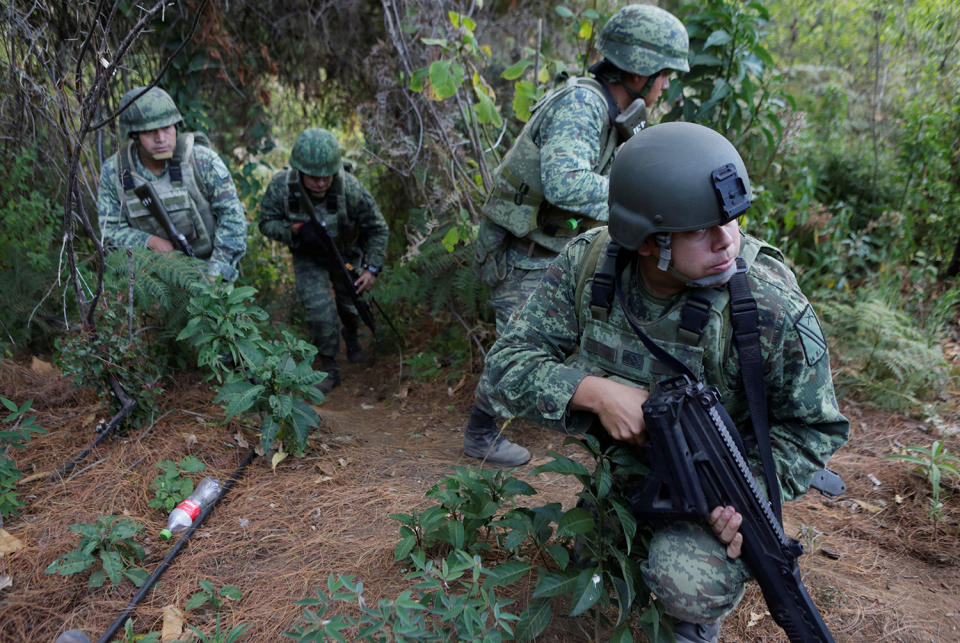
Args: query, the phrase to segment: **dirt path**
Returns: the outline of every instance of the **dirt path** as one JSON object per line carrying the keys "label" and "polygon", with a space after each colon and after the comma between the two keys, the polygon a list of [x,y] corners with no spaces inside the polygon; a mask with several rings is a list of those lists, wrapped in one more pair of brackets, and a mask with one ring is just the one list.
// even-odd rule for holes
{"label": "dirt path", "polygon": [[[202,579],[239,588],[243,597],[223,607],[223,624],[248,623],[251,629],[241,640],[274,641],[297,620],[301,609],[292,602],[315,594],[331,573],[354,575],[363,582],[368,605],[406,589],[403,569],[392,561],[399,525],[387,516],[432,504],[423,494],[455,465],[474,464],[461,455],[462,430],[472,397],[472,381],[454,385],[400,380],[387,359],[376,370],[346,365],[343,383],[320,409],[326,424],[304,459],[289,458],[273,470],[257,458],[133,614],[137,633],[161,629],[164,605],[184,606]],[[805,582],[838,641],[960,641],[960,547],[958,495],[946,498],[947,520],[932,534],[926,482],[910,475],[902,464],[883,459],[900,446],[929,443],[933,437],[923,423],[868,411],[848,402],[843,409],[853,420],[853,439],[830,462],[846,480],[849,493],[835,501],[812,494],[785,509],[787,534],[803,533],[810,554],[801,559]],[[204,383],[184,380],[164,396],[165,413],[152,427],[106,441],[65,481],[39,480],[23,487],[25,510],[4,527],[24,548],[0,557],[0,576],[10,576],[11,585],[0,590],[0,641],[51,642],[64,629],[79,628],[99,637],[137,591],[129,582],[88,590],[86,573],[65,577],[41,573],[53,560],[74,548],[79,538],[66,526],[94,520],[98,514],[127,515],[147,526],[140,541],[148,551],[144,567],[151,571],[171,547],[157,537],[166,517],[148,505],[157,461],[197,455],[214,475],[228,477],[247,451],[234,437],[239,433],[251,440],[255,432],[234,422],[224,425]],[[52,470],[88,443],[101,410],[90,394],[75,394],[51,377],[6,362],[0,374],[4,397],[36,398],[40,424],[51,430],[15,456],[24,472]],[[724,641],[782,641],[786,638],[771,620],[756,586],[751,586],[742,606],[724,623]],[[557,433],[519,424],[509,431],[534,453],[533,465],[545,461],[548,450],[577,454]],[[539,490],[538,502],[559,501],[570,507],[577,491],[573,478],[541,475],[528,480]],[[581,641],[586,639],[571,619],[557,618],[542,641]],[[205,607],[187,614],[187,621],[211,633],[216,613]],[[530,465],[516,474],[526,480]],[[956,436],[950,449],[960,451]]]}

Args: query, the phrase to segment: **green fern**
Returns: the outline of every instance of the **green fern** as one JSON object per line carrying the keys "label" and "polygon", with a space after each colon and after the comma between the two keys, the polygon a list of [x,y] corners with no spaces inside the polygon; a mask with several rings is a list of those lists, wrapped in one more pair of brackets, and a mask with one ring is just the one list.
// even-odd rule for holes
{"label": "green fern", "polygon": [[819,310],[830,338],[839,348],[834,352],[835,382],[841,393],[854,393],[879,407],[902,412],[916,410],[926,402],[932,401],[950,382],[949,367],[939,346],[929,340],[908,315],[895,309],[874,294],[857,300],[823,297]]}

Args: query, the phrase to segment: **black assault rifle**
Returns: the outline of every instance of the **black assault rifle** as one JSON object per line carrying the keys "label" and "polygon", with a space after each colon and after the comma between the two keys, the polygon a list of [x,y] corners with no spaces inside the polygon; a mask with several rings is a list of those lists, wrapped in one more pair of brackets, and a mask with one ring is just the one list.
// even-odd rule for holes
{"label": "black assault rifle", "polygon": [[151,183],[148,181],[134,188],[134,192],[142,204],[151,214],[167,233],[168,240],[179,250],[189,257],[196,258],[195,252],[183,234],[178,231]]}
{"label": "black assault rifle", "polygon": [[340,280],[347,285],[354,304],[361,319],[375,336],[377,332],[374,314],[369,302],[356,292],[355,279],[353,273],[344,260],[328,230],[326,224],[318,214],[305,188],[301,184],[299,191],[300,203],[304,210],[317,227],[317,231],[323,245],[323,249],[326,255],[323,259],[325,265],[330,265],[332,259],[332,271],[334,278]]}
{"label": "black assault rifle", "polygon": [[740,531],[743,537],[742,556],[760,587],[770,612],[793,643],[823,642],[833,643],[832,636],[803,584],[796,562],[804,548],[799,542],[786,536],[768,501],[761,492],[742,454],[743,446],[731,419],[722,405],[716,389],[683,376],[663,382],[643,405],[644,419],[650,444],[652,469],[643,488],[631,495],[630,502],[635,515],[648,519],[679,518],[706,518],[716,506],[733,506],[744,517]]}

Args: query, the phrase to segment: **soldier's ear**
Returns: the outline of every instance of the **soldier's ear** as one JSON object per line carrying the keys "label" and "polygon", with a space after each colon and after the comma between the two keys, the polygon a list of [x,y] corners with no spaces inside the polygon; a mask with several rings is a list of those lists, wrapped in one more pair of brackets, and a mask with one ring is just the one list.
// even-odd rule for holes
{"label": "soldier's ear", "polygon": [[648,256],[659,257],[659,248],[656,243],[654,235],[650,235],[643,241],[637,249],[637,253],[641,256]]}

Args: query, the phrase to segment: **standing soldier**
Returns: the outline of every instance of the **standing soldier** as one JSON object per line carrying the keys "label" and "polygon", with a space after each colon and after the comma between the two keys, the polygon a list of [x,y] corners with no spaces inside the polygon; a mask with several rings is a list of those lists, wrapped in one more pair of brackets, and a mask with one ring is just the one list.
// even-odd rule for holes
{"label": "standing soldier", "polygon": [[233,281],[238,277],[237,265],[245,253],[247,225],[245,214],[230,173],[216,152],[194,134],[176,131],[183,125],[182,116],[168,93],[156,86],[145,92],[142,87],[128,91],[121,100],[120,134],[124,144],[102,166],[98,189],[98,217],[104,237],[113,247],[146,247],[159,252],[174,250],[169,233],[134,192],[137,187],[150,183],[178,233],[185,238],[197,257],[207,261],[207,272],[210,277]]}
{"label": "standing soldier", "polygon": [[[490,303],[495,308],[497,333],[502,334],[509,319],[535,287],[546,268],[572,237],[607,220],[608,177],[615,150],[628,136],[645,125],[646,108],[652,108],[669,85],[671,71],[688,71],[688,35],[682,23],[672,14],[650,5],[629,5],[618,10],[602,28],[597,45],[604,59],[589,69],[594,78],[571,78],[538,101],[526,126],[497,169],[494,187],[482,210],[483,217],[476,243],[476,268],[481,279],[493,288]],[[481,379],[465,433],[464,454],[501,466],[522,465],[531,458],[528,450],[507,440],[499,431]],[[619,128],[616,118],[622,114],[637,114]]]}
{"label": "standing soldier", "polygon": [[[306,314],[311,342],[317,347],[321,370],[329,374],[320,387],[326,393],[340,384],[339,369],[335,358],[339,350],[339,315],[348,360],[353,363],[363,361],[363,352],[358,340],[358,314],[352,300],[351,290],[359,294],[371,289],[384,263],[389,229],[372,196],[343,166],[339,144],[333,134],[325,129],[309,128],[298,134],[290,158],[291,169],[278,171],[269,184],[261,204],[259,228],[264,235],[289,246],[292,253],[297,293]],[[353,284],[341,283],[334,268],[335,258],[324,249],[321,226],[312,220],[304,204],[304,198],[313,206],[346,263],[363,269]],[[329,292],[332,281],[334,296]]]}

